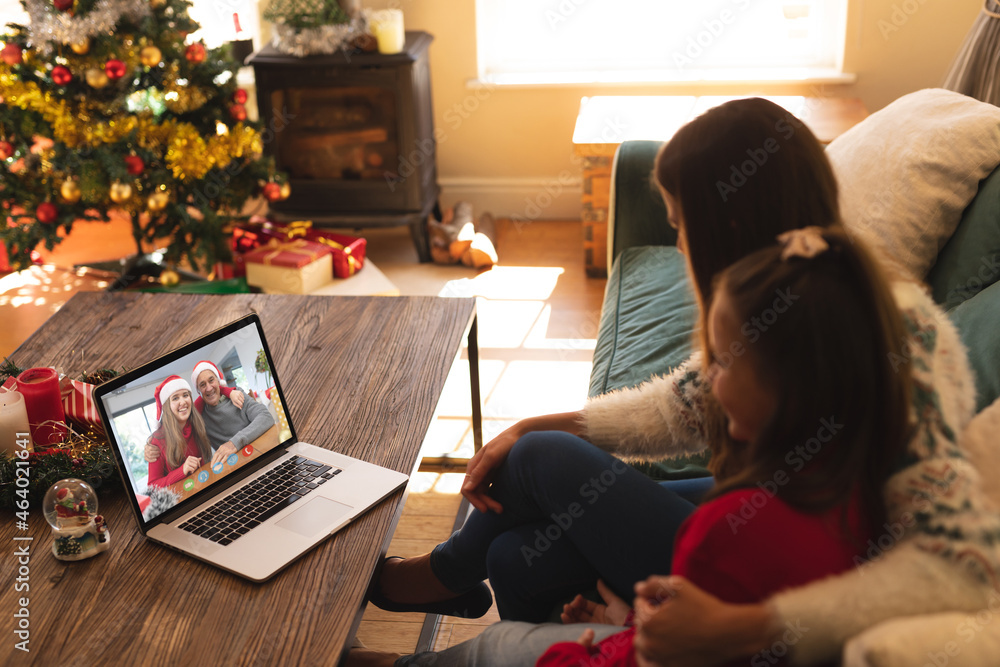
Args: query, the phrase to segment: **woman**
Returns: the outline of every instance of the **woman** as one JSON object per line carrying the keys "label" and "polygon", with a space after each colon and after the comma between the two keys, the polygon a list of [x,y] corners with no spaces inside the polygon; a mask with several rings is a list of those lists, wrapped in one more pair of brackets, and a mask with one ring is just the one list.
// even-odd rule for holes
{"label": "woman", "polygon": [[[956,330],[918,284],[896,279],[891,288],[909,333],[896,355],[913,360],[913,435],[887,486],[888,521],[878,532],[887,534],[889,548],[876,549],[858,570],[774,596],[765,604],[726,605],[678,579],[654,578],[636,588],[639,599],[653,598],[667,587],[677,595],[645,624],[635,640],[640,653],[665,664],[706,664],[751,654],[770,645],[790,621],[810,628],[790,650],[794,660],[806,662],[835,656],[846,638],[888,617],[950,609],[976,610],[984,605],[1000,565],[1000,518],[984,509],[977,477],[955,441],[972,416],[974,387]],[[781,232],[808,224],[839,224],[836,182],[821,147],[806,127],[772,103],[758,99],[734,101],[711,110],[680,130],[659,153],[654,174],[666,200],[670,223],[679,229],[678,248],[684,252],[699,306],[710,302],[714,274],[773,240]],[[724,425],[696,354],[672,373],[635,388],[591,399],[582,411],[520,421],[485,446],[470,463],[463,493],[483,516],[504,510],[492,481],[520,480],[548,472],[551,479],[536,479],[530,493],[567,473],[567,439],[578,436],[608,452],[642,459],[698,453]],[[612,579],[600,557],[603,544],[574,539],[558,540],[532,565],[517,552],[534,534],[530,525],[496,538],[487,555],[487,570],[499,602],[509,595],[521,609],[544,608],[558,582],[582,575]],[[385,598],[401,602],[455,598],[452,563],[439,557],[436,570],[430,555],[386,564],[380,581]],[[535,651],[527,636],[538,638],[537,645],[558,640],[539,631],[502,624],[475,641],[502,663],[505,650]],[[768,157],[740,186],[731,182],[732,169],[760,149]],[[607,527],[644,504],[615,506],[611,499],[602,512]],[[679,517],[657,509],[647,513],[668,533]],[[639,535],[631,554],[646,550],[646,535]],[[536,580],[548,584],[543,596],[533,596]],[[705,307],[700,308],[701,332],[707,331]],[[620,585],[610,587],[618,596],[632,598]],[[554,521],[537,523],[543,531]],[[917,594],[931,587],[935,595]]]}
{"label": "woman", "polygon": [[194,408],[190,385],[177,375],[172,375],[159,384],[154,391],[159,426],[150,439],[149,444],[158,449],[159,455],[155,461],[149,463],[148,484],[156,486],[169,486],[185,478],[206,462],[211,460],[212,453],[202,418]]}

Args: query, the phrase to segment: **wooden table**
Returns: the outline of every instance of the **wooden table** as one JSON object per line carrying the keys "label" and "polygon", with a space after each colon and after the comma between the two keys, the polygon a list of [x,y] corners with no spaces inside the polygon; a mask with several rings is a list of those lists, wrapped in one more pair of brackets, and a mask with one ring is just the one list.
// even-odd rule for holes
{"label": "wooden table", "polygon": [[[581,159],[583,179],[583,212],[585,269],[589,277],[605,277],[607,266],[607,231],[612,162],[618,146],[625,140],[669,140],[680,127],[710,108],[737,98],[728,96],[598,96],[582,99],[573,137],[575,155]],[[856,98],[766,96],[803,121],[825,145],[869,115],[862,101]]]}
{"label": "wooden table", "polygon": [[[11,517],[0,528],[0,541],[4,546],[0,608],[5,618],[0,664],[11,665],[334,665],[357,629],[371,575],[387,547],[403,507],[405,491],[398,492],[264,584],[257,585],[142,539],[121,491],[98,490],[99,510],[107,519],[113,539],[109,551],[82,562],[61,562],[51,556],[51,533],[40,508],[31,507],[28,531],[17,530]],[[475,428],[480,439],[475,300],[426,297],[340,297],[78,293],[11,355],[20,366],[51,365],[72,376],[102,368],[131,368],[253,310],[259,313],[286,395],[288,409],[300,439],[408,474],[417,469],[418,453],[447,377],[464,339],[468,336]],[[28,598],[30,654],[15,649],[15,614],[21,597]],[[14,552],[26,543],[31,555],[22,576]],[[18,593],[14,587],[19,576],[31,587]]]}

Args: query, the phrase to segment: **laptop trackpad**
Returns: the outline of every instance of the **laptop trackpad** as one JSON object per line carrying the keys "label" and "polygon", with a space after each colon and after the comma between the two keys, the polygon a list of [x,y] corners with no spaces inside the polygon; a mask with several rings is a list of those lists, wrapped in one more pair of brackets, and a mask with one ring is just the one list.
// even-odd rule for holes
{"label": "laptop trackpad", "polygon": [[339,522],[341,517],[351,512],[352,508],[348,506],[323,497],[317,497],[312,499],[286,517],[278,521],[276,525],[295,532],[306,537],[313,537],[322,528]]}

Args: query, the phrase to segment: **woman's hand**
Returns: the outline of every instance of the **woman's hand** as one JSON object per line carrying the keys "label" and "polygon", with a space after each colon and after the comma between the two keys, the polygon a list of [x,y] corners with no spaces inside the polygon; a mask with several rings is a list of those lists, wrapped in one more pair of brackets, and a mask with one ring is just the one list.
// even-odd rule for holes
{"label": "woman's hand", "polygon": [[246,396],[241,390],[235,390],[230,393],[229,398],[237,409],[242,409]]}
{"label": "woman's hand", "polygon": [[579,419],[580,413],[570,412],[529,418],[519,421],[495,437],[475,454],[467,466],[466,477],[461,489],[462,495],[478,510],[482,512],[493,511],[500,514],[503,508],[501,504],[488,495],[488,490],[498,468],[505,460],[516,442],[527,433],[546,430],[563,431],[576,435],[580,433]]}
{"label": "woman's hand", "polygon": [[158,448],[149,440],[146,444],[144,448],[144,458],[147,463],[152,463],[156,461],[159,457],[160,453]]}
{"label": "woman's hand", "polygon": [[185,475],[189,475],[201,466],[201,457],[188,456],[182,466],[182,469]]}
{"label": "woman's hand", "polygon": [[561,619],[564,624],[579,623],[594,623],[623,626],[630,610],[629,604],[612,592],[603,581],[599,580],[597,584],[597,590],[606,604],[594,602],[579,595],[572,601],[564,606],[561,615]]}
{"label": "woman's hand", "polygon": [[666,667],[706,667],[749,656],[770,645],[775,621],[770,608],[763,604],[730,604],[722,601],[680,576],[655,576],[636,584],[635,610],[637,631],[634,644],[640,665],[653,663]]}

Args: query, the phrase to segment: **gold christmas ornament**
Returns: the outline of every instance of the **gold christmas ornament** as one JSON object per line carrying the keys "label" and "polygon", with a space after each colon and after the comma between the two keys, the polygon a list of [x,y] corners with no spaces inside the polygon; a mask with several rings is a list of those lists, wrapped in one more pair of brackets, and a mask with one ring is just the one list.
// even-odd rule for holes
{"label": "gold christmas ornament", "polygon": [[81,190],[75,180],[70,179],[63,182],[60,188],[60,193],[63,200],[68,203],[72,204],[78,202],[81,197]]}
{"label": "gold christmas ornament", "polygon": [[166,192],[158,191],[150,195],[147,201],[147,208],[152,212],[156,213],[164,210],[169,202],[169,196]]}
{"label": "gold christmas ornament", "polygon": [[162,7],[166,4],[167,0],[150,0],[150,5],[153,9],[157,9]]}
{"label": "gold christmas ornament", "polygon": [[180,281],[180,277],[178,273],[171,269],[164,269],[159,276],[159,281],[162,286],[167,287],[172,287],[177,285]]}
{"label": "gold christmas ornament", "polygon": [[85,80],[89,86],[95,89],[101,89],[107,86],[109,82],[109,79],[103,69],[92,68],[85,71]]}
{"label": "gold christmas ornament", "polygon": [[91,43],[89,36],[80,41],[70,43],[70,47],[73,52],[78,55],[84,55],[88,53],[90,49]]}
{"label": "gold christmas ornament", "polygon": [[281,201],[288,199],[291,193],[291,189],[290,184],[286,182],[281,185],[279,192]]}
{"label": "gold christmas ornament", "polygon": [[109,195],[113,202],[118,203],[123,203],[129,200],[132,195],[132,188],[128,183],[115,182],[110,186]]}
{"label": "gold christmas ornament", "polygon": [[147,46],[140,50],[140,62],[147,67],[154,67],[160,64],[162,60],[162,52],[157,46]]}

